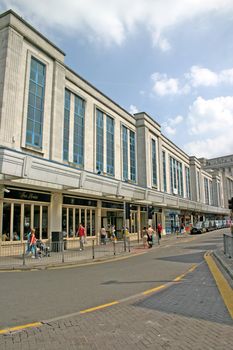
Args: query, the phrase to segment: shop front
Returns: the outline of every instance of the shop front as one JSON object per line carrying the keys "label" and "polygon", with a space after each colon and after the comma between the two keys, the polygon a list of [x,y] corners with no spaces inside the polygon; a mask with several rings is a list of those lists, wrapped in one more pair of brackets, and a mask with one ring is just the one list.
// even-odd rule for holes
{"label": "shop front", "polygon": [[22,241],[26,240],[27,234],[32,227],[35,228],[36,238],[45,240],[49,238],[49,225],[50,197],[51,199],[50,193],[46,192],[33,191],[26,189],[21,189],[8,187],[8,193],[4,192],[4,197],[2,200],[2,216],[1,235],[1,239],[3,242]]}
{"label": "shop front", "polygon": [[165,220],[165,226],[166,234],[170,234],[179,231],[180,223],[180,219],[179,217],[181,213],[180,210],[176,210],[170,209],[172,210],[164,210]]}
{"label": "shop front", "polygon": [[63,196],[62,215],[62,228],[63,236],[69,238],[74,238],[78,235],[76,234],[79,224],[82,223],[86,230],[86,234],[88,237],[92,237],[96,235],[96,216],[97,200],[81,198],[70,196]]}

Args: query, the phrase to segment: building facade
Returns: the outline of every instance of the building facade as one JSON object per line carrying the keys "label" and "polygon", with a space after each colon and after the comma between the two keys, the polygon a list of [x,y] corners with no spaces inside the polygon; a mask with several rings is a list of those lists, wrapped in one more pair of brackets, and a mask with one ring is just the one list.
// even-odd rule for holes
{"label": "building facade", "polygon": [[154,225],[161,221],[165,233],[171,233],[181,222],[188,226],[203,217],[216,218],[224,218],[230,215],[224,198],[225,182],[222,172],[210,172],[197,157],[190,157],[162,134],[160,125],[144,112],[131,115],[117,104],[65,65],[63,52],[15,13],[10,10],[0,15],[0,179],[1,183],[0,204],[0,238],[12,242],[16,232],[22,242],[30,226],[35,227],[38,238],[49,239],[53,231],[64,231],[68,238],[74,238],[78,222],[84,222],[88,237],[98,237],[101,226],[109,227],[114,224],[119,235],[125,222],[125,205],[130,202],[130,218],[127,222],[130,232],[139,234],[143,226],[148,225],[148,205],[152,210],[152,221]]}

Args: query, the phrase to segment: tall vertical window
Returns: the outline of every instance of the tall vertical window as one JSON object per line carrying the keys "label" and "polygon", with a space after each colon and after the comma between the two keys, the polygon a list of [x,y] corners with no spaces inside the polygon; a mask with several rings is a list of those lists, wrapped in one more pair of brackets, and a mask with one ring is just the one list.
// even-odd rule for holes
{"label": "tall vertical window", "polygon": [[208,204],[209,204],[209,190],[208,179],[206,178],[204,178],[204,187],[205,199],[205,203]]}
{"label": "tall vertical window", "polygon": [[166,155],[165,151],[162,151],[162,155],[163,169],[163,188],[164,192],[167,192],[167,185],[166,170]]}
{"label": "tall vertical window", "polygon": [[96,117],[96,170],[101,171],[103,171],[103,151],[104,143],[103,124],[103,114],[101,111],[97,110]]}
{"label": "tall vertical window", "polygon": [[83,157],[84,159],[84,126],[85,106],[85,101],[79,97],[75,95],[74,116],[74,129],[73,150],[73,162],[77,164],[82,167],[83,167],[84,162]]}
{"label": "tall vertical window", "polygon": [[128,180],[128,132],[127,128],[124,126],[122,126],[122,131],[123,153],[123,178],[124,180]]}
{"label": "tall vertical window", "polygon": [[213,182],[211,181],[209,181],[209,185],[210,191],[209,190],[210,194],[210,203],[208,204],[213,205]]}
{"label": "tall vertical window", "polygon": [[136,165],[135,148],[135,134],[134,132],[130,130],[130,177],[131,181],[135,182],[136,180]]}
{"label": "tall vertical window", "polygon": [[40,62],[32,57],[31,62],[30,74],[29,87],[28,106],[27,119],[26,140],[26,144],[42,148],[43,117],[44,111],[44,100],[45,80],[46,70],[45,65]]}
{"label": "tall vertical window", "polygon": [[187,167],[185,167],[185,172],[186,188],[186,197],[190,199],[191,197],[190,182],[190,169]]}
{"label": "tall vertical window", "polygon": [[67,161],[68,161],[69,151],[69,134],[70,116],[70,99],[71,93],[67,90],[65,90],[65,95],[64,114],[64,120],[63,139],[63,159]]}
{"label": "tall vertical window", "polygon": [[184,193],[183,192],[183,180],[182,163],[171,157],[170,158],[170,171],[171,187],[171,191],[173,194],[177,194],[183,197]]}
{"label": "tall vertical window", "polygon": [[200,201],[200,171],[197,171],[197,200]]}
{"label": "tall vertical window", "polygon": [[106,136],[107,150],[107,173],[111,175],[114,175],[114,121],[111,117],[107,116],[106,119],[106,126],[107,132]]}
{"label": "tall vertical window", "polygon": [[153,186],[157,186],[157,168],[156,151],[156,141],[154,140],[152,140],[152,184]]}

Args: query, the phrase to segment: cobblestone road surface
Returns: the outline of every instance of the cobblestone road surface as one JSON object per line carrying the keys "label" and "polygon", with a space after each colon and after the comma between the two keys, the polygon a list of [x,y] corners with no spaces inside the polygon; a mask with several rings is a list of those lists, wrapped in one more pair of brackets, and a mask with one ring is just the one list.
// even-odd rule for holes
{"label": "cobblestone road surface", "polygon": [[183,279],[164,290],[147,297],[129,300],[105,309],[49,322],[39,327],[0,336],[0,350],[13,350],[17,349],[28,350],[34,350],[99,349],[141,350],[145,349],[162,350],[166,349],[179,350],[233,350],[233,322],[224,304],[211,274],[205,261]]}

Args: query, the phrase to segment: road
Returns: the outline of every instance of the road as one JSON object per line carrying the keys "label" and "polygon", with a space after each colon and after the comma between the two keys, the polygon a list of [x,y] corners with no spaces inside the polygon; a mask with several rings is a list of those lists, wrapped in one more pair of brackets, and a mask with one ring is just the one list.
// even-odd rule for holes
{"label": "road", "polygon": [[[213,250],[222,245],[222,230],[198,236],[168,240],[165,245],[148,250],[145,253],[121,260],[72,268],[48,270],[4,273],[0,274],[0,291],[1,295],[0,318],[0,329],[41,321],[45,321],[45,325],[40,328],[2,336],[0,343],[0,348],[7,349],[17,349],[16,338],[22,346],[22,333],[27,338],[34,339],[33,343],[25,341],[23,349],[38,349],[38,344],[35,339],[35,334],[44,334],[43,339],[40,344],[42,349],[83,349],[115,348],[128,349],[160,348],[183,349],[196,349],[196,338],[202,333],[201,349],[220,349],[223,344],[225,349],[232,349],[233,340],[232,321],[204,259],[204,253],[209,250]],[[79,316],[79,312],[100,305],[125,300],[108,308]],[[162,285],[170,285],[158,293],[142,297],[142,293]],[[175,278],[185,273],[195,265],[196,269],[188,274],[182,281],[173,282]],[[188,328],[189,340],[181,343],[180,333],[184,334]],[[69,335],[70,339],[76,339],[68,346],[67,340],[64,347],[64,331]],[[216,341],[214,333],[218,334],[220,344]],[[126,335],[124,326],[128,329],[129,339]],[[168,327],[173,334],[167,334]],[[150,334],[150,324],[154,331]],[[79,347],[72,347],[75,343]],[[157,347],[153,347],[156,341]]]}

